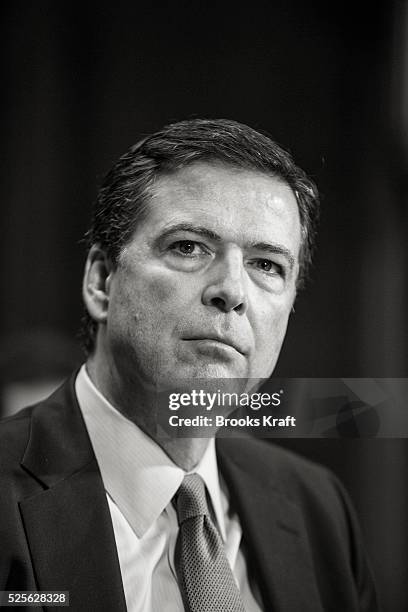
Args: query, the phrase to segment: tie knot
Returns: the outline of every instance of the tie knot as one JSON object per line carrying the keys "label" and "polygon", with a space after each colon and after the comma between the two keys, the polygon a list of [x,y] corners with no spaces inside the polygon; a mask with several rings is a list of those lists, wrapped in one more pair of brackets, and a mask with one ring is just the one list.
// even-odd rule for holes
{"label": "tie knot", "polygon": [[176,494],[176,505],[179,525],[185,521],[185,520],[202,515],[207,515],[209,512],[206,497],[206,490],[205,485],[202,479],[199,475],[194,473],[186,475]]}

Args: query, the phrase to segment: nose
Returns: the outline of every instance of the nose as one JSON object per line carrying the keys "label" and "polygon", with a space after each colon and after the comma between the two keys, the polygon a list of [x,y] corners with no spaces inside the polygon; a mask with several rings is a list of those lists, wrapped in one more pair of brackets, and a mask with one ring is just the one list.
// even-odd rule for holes
{"label": "nose", "polygon": [[208,282],[205,287],[202,294],[202,303],[207,306],[212,306],[223,312],[227,313],[233,311],[241,315],[245,314],[248,308],[248,300],[244,266],[241,252],[232,250],[224,255],[215,265],[211,271],[212,277]]}

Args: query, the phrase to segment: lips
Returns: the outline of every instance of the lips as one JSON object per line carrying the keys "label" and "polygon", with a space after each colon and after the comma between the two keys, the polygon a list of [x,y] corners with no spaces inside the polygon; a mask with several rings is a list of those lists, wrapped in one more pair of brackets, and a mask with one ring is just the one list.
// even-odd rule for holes
{"label": "lips", "polygon": [[187,341],[213,341],[221,343],[231,347],[243,355],[247,354],[248,350],[244,344],[229,336],[214,334],[204,333],[206,334],[198,334],[182,338]]}

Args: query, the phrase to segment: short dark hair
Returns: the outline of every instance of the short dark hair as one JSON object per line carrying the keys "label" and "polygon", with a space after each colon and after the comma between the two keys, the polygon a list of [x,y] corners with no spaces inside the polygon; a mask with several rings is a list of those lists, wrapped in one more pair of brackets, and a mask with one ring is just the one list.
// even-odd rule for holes
{"label": "short dark hair", "polygon": [[[152,135],[145,137],[132,147],[119,159],[106,176],[96,199],[91,226],[85,237],[88,247],[98,244],[116,266],[121,251],[133,234],[137,222],[146,212],[151,188],[156,178],[163,174],[176,171],[197,161],[217,162],[240,168],[258,171],[281,179],[291,188],[297,200],[301,226],[301,243],[298,288],[304,281],[311,263],[319,208],[318,193],[315,185],[301,168],[295,164],[291,155],[267,135],[235,121],[223,119],[193,119],[171,124]],[[83,347],[89,355],[94,349],[97,326],[86,311],[82,321],[81,338]]]}

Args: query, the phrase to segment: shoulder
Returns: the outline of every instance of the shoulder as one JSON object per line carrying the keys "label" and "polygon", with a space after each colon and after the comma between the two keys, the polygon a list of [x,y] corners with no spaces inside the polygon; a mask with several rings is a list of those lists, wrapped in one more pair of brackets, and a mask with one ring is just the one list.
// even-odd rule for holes
{"label": "shoulder", "polygon": [[258,475],[265,474],[283,483],[289,480],[293,485],[296,481],[299,485],[305,481],[317,484],[332,478],[332,473],[326,468],[291,451],[281,447],[274,442],[261,439],[253,439],[241,438],[233,439],[227,438],[217,440],[217,450],[229,457],[233,461],[240,464],[245,471],[257,471]]}
{"label": "shoulder", "polygon": [[303,457],[294,452],[281,447],[271,441],[256,439],[246,439],[221,439],[217,441],[217,451],[222,467],[227,462],[234,464],[240,472],[254,478],[267,495],[272,491],[301,508],[305,514],[312,517],[324,515],[342,523],[342,527],[347,531],[347,517],[354,514],[347,494],[343,486],[335,475],[327,468]]}
{"label": "shoulder", "polygon": [[[19,506],[21,500],[36,493],[41,490],[40,485],[23,470],[22,463],[30,439],[31,423],[34,406],[22,410],[16,414],[0,421],[0,489],[2,493],[0,497],[0,515],[2,520],[0,526],[0,539],[2,543],[2,562],[12,550],[14,555],[17,548],[24,547]],[[0,574],[0,584],[2,579]]]}
{"label": "shoulder", "polygon": [[324,551],[327,542],[337,539],[339,549],[348,550],[350,555],[360,537],[358,522],[353,506],[346,491],[336,476],[327,468],[279,446],[271,441],[248,439],[226,439],[218,441],[217,448],[222,471],[236,476],[227,483],[237,487],[242,487],[242,483],[256,482],[257,498],[258,503],[265,503],[272,496],[283,504],[296,510],[301,519],[309,539],[316,549],[318,542]]}
{"label": "shoulder", "polygon": [[[377,610],[376,596],[370,568],[367,559],[356,514],[348,495],[336,476],[328,469],[279,446],[270,441],[249,439],[236,439],[224,438],[217,441],[217,454],[222,472],[241,519],[247,528],[253,521],[256,527],[251,536],[255,538],[259,530],[263,534],[271,533],[271,524],[287,525],[290,517],[306,553],[318,570],[317,578],[323,601],[333,601],[333,593],[337,591],[348,605],[339,604],[335,609],[346,609]],[[275,532],[270,539],[272,547],[276,544]]]}
{"label": "shoulder", "polygon": [[30,406],[20,411],[14,415],[3,419],[0,422],[0,461],[3,471],[9,461],[18,460],[20,462],[29,438],[31,421],[34,406]]}
{"label": "shoulder", "polygon": [[53,394],[43,400],[25,408],[13,415],[0,420],[0,454],[1,476],[7,476],[9,468],[21,463],[35,431],[36,437],[44,443],[50,432],[53,432],[59,423],[65,424],[67,411],[72,403],[74,376],[62,384]]}

